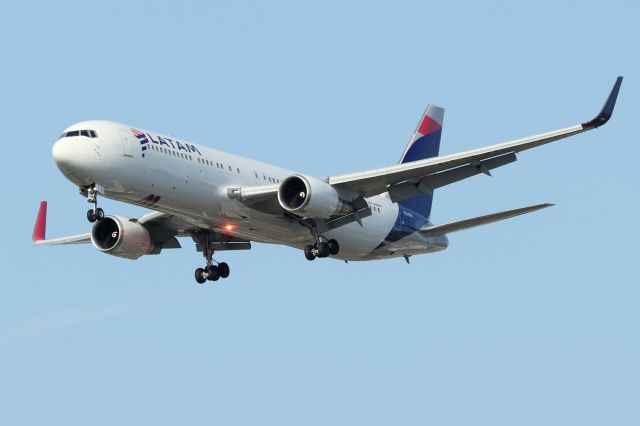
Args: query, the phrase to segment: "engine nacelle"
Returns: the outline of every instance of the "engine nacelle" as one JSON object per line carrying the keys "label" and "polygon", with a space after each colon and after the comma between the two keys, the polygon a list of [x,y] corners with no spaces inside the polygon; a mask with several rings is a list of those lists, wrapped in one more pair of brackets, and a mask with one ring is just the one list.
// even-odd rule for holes
{"label": "engine nacelle", "polygon": [[145,227],[136,222],[131,221],[129,218],[117,216],[106,216],[105,218],[95,223],[91,232],[91,239],[94,246],[101,251],[114,256],[135,260],[144,255],[157,253],[148,231]]}
{"label": "engine nacelle", "polygon": [[288,177],[281,184],[278,191],[278,199],[281,206],[286,210],[297,215],[325,219],[337,214],[347,213],[352,210],[348,202],[342,200],[337,190],[327,183],[319,179],[313,177],[296,174]]}

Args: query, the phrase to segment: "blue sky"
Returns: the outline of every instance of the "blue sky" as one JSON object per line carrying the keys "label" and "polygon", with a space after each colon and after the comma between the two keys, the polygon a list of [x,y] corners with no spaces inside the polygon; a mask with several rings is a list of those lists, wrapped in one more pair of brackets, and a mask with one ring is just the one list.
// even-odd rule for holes
{"label": "blue sky", "polygon": [[[640,152],[632,127],[638,107],[638,7],[636,2],[375,2],[139,2],[26,2],[4,4],[0,18],[4,164],[0,171],[4,188],[2,263],[4,272],[0,293],[0,423],[15,425],[157,424],[296,425],[480,424],[493,425],[637,425],[640,421],[639,313],[637,163]],[[30,237],[39,200],[49,199],[49,236],[86,232],[85,201],[52,163],[51,146],[63,127],[90,118],[112,119],[320,176],[363,170],[395,163],[427,102],[446,107],[441,153],[455,152],[579,123],[598,112],[617,74],[626,76],[612,121],[600,129],[520,155],[517,163],[437,191],[431,218],[437,223],[542,202],[556,202],[556,208],[451,236],[449,251],[413,258],[410,266],[400,259],[371,263],[307,262],[300,251],[258,244],[251,252],[225,253],[233,278],[215,285],[196,286],[191,275],[203,261],[192,245],[134,262],[106,256],[89,246],[33,249]],[[107,212],[136,216],[144,211],[108,200],[102,203]]]}

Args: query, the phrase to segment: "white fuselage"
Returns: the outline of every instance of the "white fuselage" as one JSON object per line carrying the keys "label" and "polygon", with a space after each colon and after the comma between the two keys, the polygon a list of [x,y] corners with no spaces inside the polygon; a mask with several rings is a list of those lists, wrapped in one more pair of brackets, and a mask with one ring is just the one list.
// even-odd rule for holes
{"label": "white fuselage", "polygon": [[[294,172],[267,164],[122,124],[105,121],[87,121],[70,126],[64,132],[86,129],[95,131],[96,138],[80,135],[60,138],[53,147],[53,156],[62,173],[77,186],[94,184],[103,195],[109,198],[178,215],[198,226],[259,242],[283,244],[299,249],[315,241],[309,230],[290,217],[268,214],[255,210],[228,196],[226,188],[262,185],[277,185]],[[381,245],[387,235],[403,220],[397,204],[392,202],[386,193],[366,199],[372,209],[372,215],[363,219],[361,225],[355,222],[324,233],[323,237],[336,239],[340,244],[340,251],[336,258],[347,260],[367,260],[418,254],[442,250],[447,247],[446,237],[425,237],[418,232],[407,232],[401,239]],[[233,226],[231,231],[224,229],[228,225]]]}

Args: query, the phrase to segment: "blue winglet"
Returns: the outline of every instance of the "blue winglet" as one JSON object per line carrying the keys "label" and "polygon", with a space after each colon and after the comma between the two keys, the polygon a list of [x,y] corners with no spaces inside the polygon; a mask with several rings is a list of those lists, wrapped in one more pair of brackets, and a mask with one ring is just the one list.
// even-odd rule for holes
{"label": "blue winglet", "polygon": [[605,124],[611,118],[617,98],[622,81],[623,77],[619,76],[616,81],[602,109],[598,115],[593,119],[582,124],[582,128],[596,128]]}

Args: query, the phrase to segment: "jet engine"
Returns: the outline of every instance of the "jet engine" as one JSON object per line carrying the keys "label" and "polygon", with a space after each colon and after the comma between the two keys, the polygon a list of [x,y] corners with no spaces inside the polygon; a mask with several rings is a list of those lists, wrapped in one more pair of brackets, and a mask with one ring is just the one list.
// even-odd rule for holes
{"label": "jet engine", "polygon": [[91,233],[91,239],[94,246],[99,250],[105,253],[115,256],[134,260],[144,255],[160,253],[154,246],[153,242],[147,229],[142,225],[128,218],[119,216],[106,216],[105,218],[96,222],[93,227]]}
{"label": "jet engine", "polygon": [[282,208],[297,215],[310,217],[327,219],[334,215],[351,212],[352,209],[349,203],[341,199],[340,195],[336,189],[327,183],[319,179],[308,176],[296,174],[288,177],[281,184],[278,191],[278,200]]}

